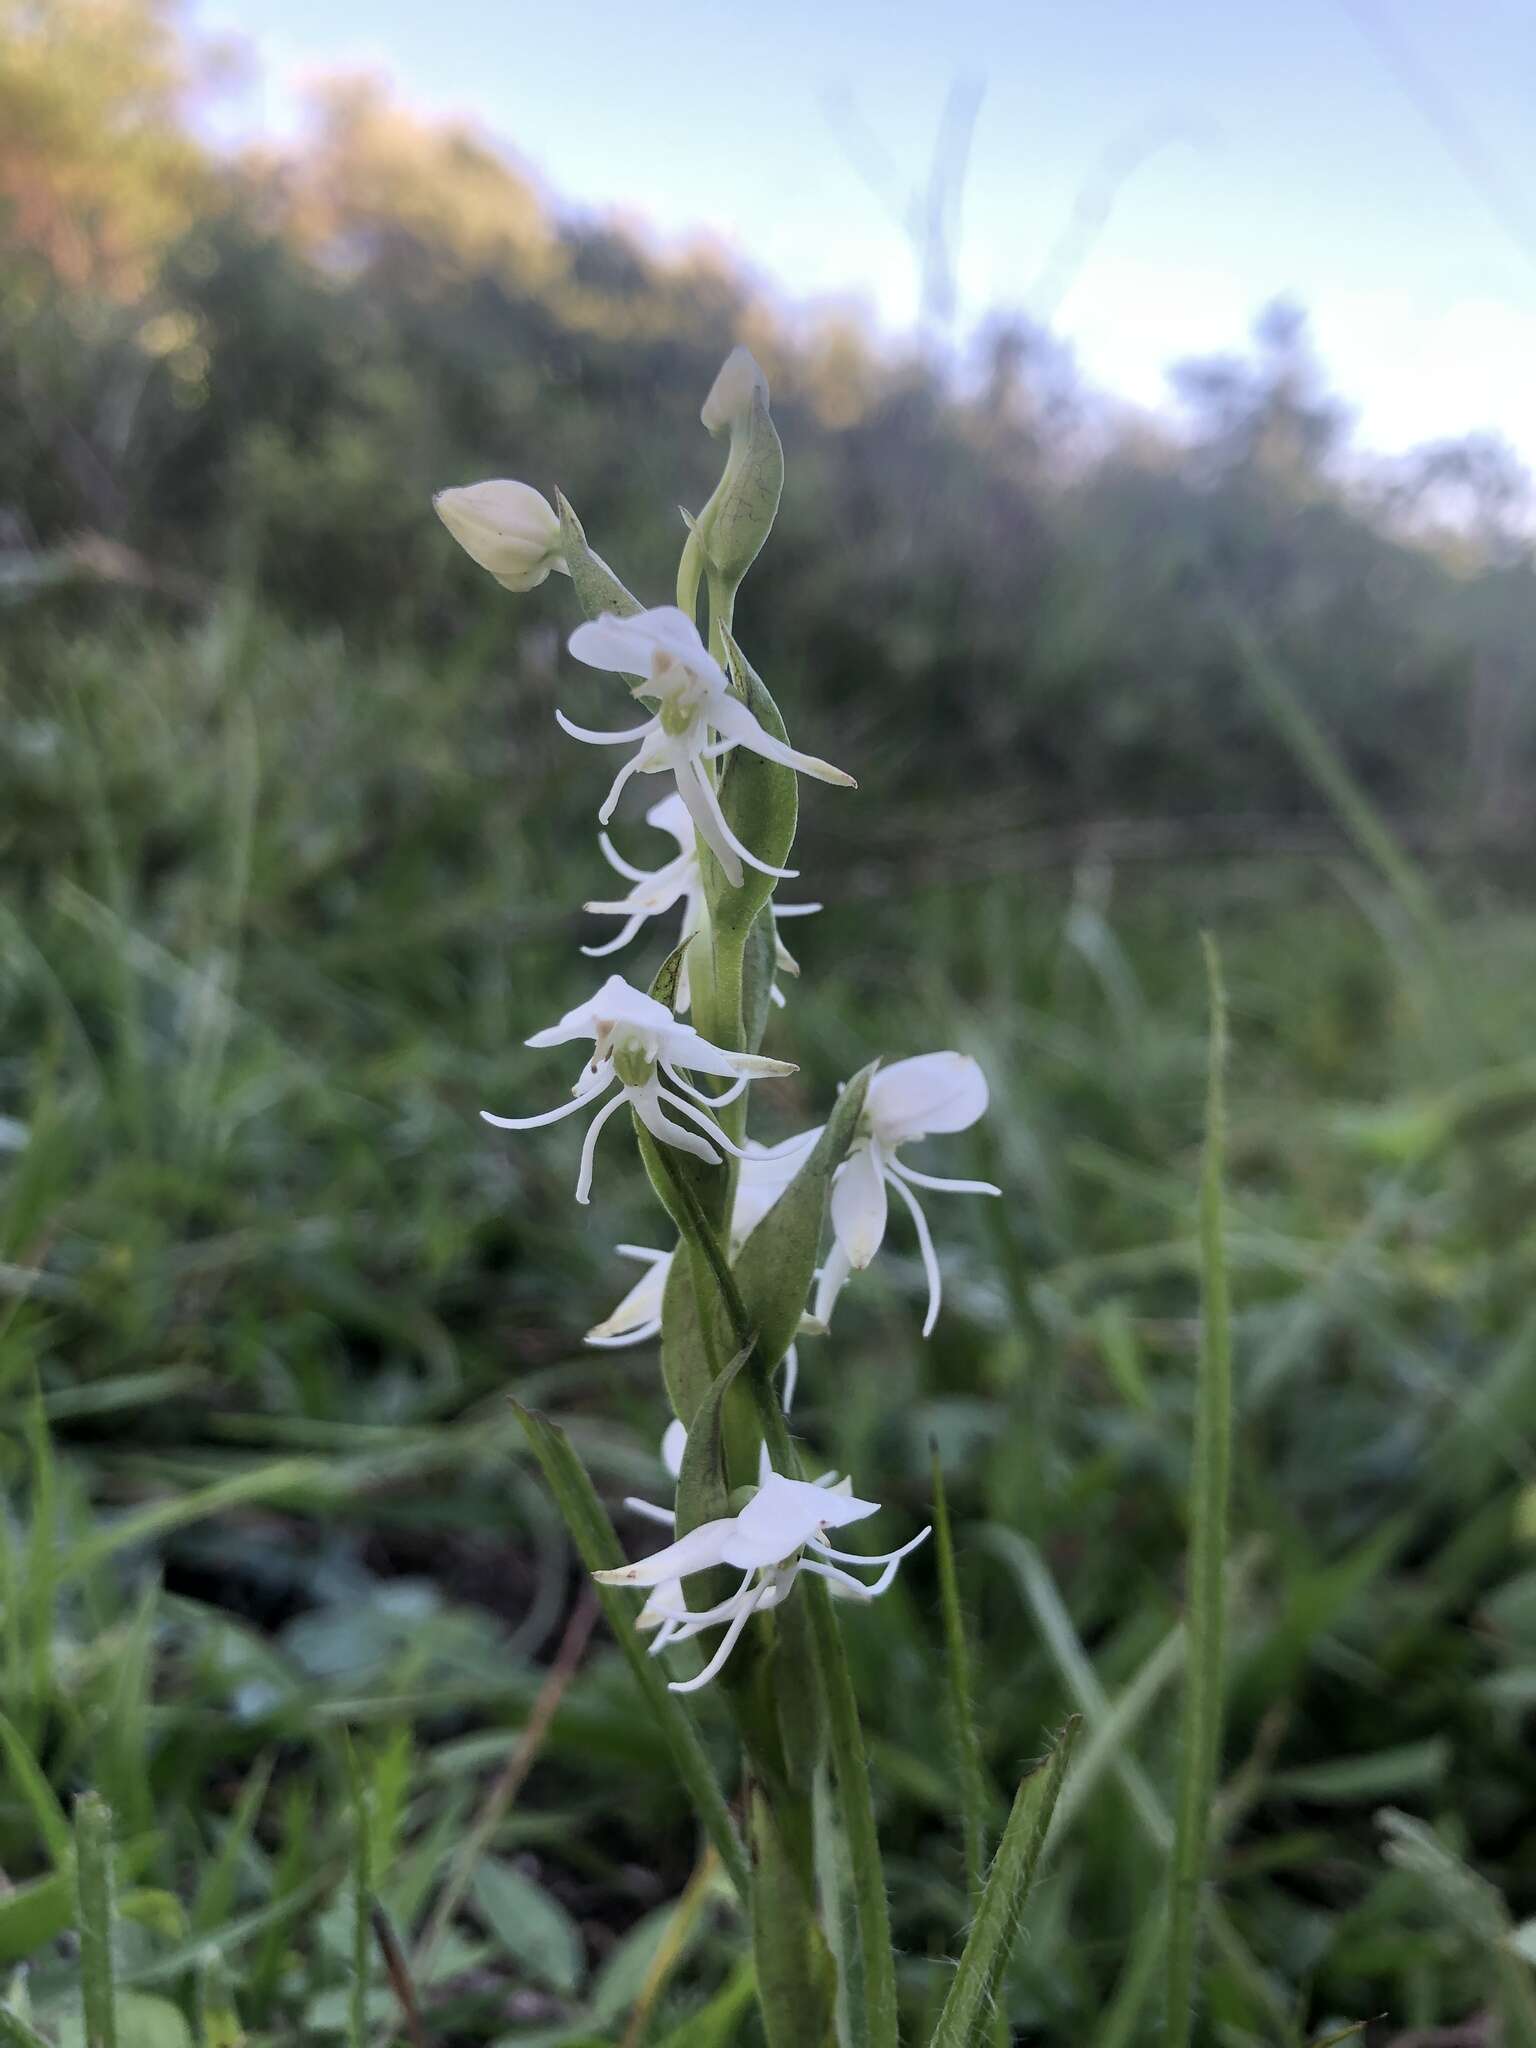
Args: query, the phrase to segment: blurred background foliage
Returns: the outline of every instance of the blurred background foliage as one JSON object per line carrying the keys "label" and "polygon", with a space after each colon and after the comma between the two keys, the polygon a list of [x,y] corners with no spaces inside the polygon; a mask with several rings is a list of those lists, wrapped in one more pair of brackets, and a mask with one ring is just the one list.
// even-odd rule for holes
{"label": "blurred background foliage", "polygon": [[[790,470],[778,529],[745,590],[738,625],[802,744],[858,770],[859,796],[808,795],[800,888],[827,899],[774,1044],[803,1068],[762,1100],[783,1132],[808,1122],[865,1058],[956,1043],[984,1060],[996,1111],[939,1169],[998,1178],[1008,1199],[936,1208],[948,1302],[932,1344],[917,1342],[915,1248],[901,1237],[805,1358],[804,1429],[901,1520],[925,1517],[930,1439],[951,1474],[987,1758],[1002,1791],[1072,1704],[1091,1737],[1007,2006],[1021,2038],[1123,2044],[1150,2032],[1168,1828],[1195,1293],[1192,1211],[1204,1054],[1198,927],[1216,933],[1234,996],[1233,1240],[1241,1383],[1232,1668],[1218,1912],[1205,1987],[1213,2040],[1297,2041],[1347,2021],[1533,2040],[1536,1326],[1530,1308],[1536,1117],[1530,868],[1535,601],[1524,478],[1495,442],[1435,447],[1387,466],[1358,457],[1294,308],[1266,314],[1248,355],[1179,372],[1180,426],[1124,415],[1081,387],[1047,334],[1000,322],[953,361],[877,340],[845,313],[781,309],[718,250],[669,253],[567,210],[479,135],[423,121],[372,80],[328,84],[303,144],[228,154],[205,141],[207,100],[239,53],[194,42],[162,0],[0,0],[0,848],[0,1477],[0,1967],[24,1963],[35,2024],[63,2044],[76,1974],[62,1801],[92,1783],[114,1803],[120,1840],[119,1970],[147,2045],[354,2038],[352,1885],[360,1852],[409,1940],[451,1872],[467,1897],[419,1974],[434,2043],[751,2040],[738,1933],[612,1651],[582,1647],[575,1571],[504,1406],[506,1389],[562,1415],[610,1497],[660,1486],[655,1358],[580,1346],[629,1278],[610,1248],[657,1225],[616,1140],[589,1212],[570,1206],[574,1140],[487,1138],[475,1110],[542,1107],[555,1078],[519,1041],[587,990],[597,781],[549,715],[610,716],[602,685],[562,662],[566,587],[513,601],[464,559],[429,513],[433,489],[500,473],[566,492],[629,585],[658,602],[717,464],[696,412],[721,357],[744,338],[767,366]],[[929,1568],[921,1561],[851,1639],[869,1717],[911,2013],[939,1999],[965,1889]],[[454,1861],[533,1715],[526,1783],[470,1868]]]}

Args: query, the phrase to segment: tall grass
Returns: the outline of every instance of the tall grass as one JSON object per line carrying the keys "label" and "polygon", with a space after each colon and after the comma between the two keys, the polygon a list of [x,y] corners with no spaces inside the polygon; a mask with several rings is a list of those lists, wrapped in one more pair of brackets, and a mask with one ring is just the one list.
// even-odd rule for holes
{"label": "tall grass", "polygon": [[[511,1105],[528,1078],[519,1039],[580,988],[579,927],[529,907],[588,894],[596,849],[555,834],[538,722],[509,766],[506,715],[475,676],[218,623],[59,646],[3,741],[11,884],[0,912],[0,1707],[0,2040],[75,2043],[102,1923],[70,1818],[87,1792],[112,1811],[109,1971],[120,2045],[412,2038],[377,1927],[395,1929],[434,2048],[749,2040],[728,1815],[711,1858],[677,1794],[678,1758],[636,1707],[629,1668],[604,1628],[548,1692],[575,1571],[506,1395],[555,1416],[597,1478],[605,1512],[657,1482],[652,1360],[583,1350],[579,1336],[626,1282],[612,1251],[644,1211],[616,1164],[590,1235],[568,1231],[571,1151],[559,1134],[511,1154],[478,1136],[475,1109]],[[950,1311],[927,1347],[910,1335],[921,1268],[906,1238],[845,1302],[836,1344],[807,1341],[799,1419],[826,1459],[918,1516],[941,1458],[950,1540],[847,1632],[883,1842],[904,2025],[935,2022],[956,1982],[948,1931],[965,1921],[1011,1785],[1072,1712],[1084,1722],[1054,1823],[1030,1853],[1030,1929],[1005,1973],[968,1978],[1028,2038],[1118,2045],[1157,2037],[1170,1872],[1207,1872],[1207,1924],[1188,1987],[1203,2039],[1306,2039],[1380,2012],[1413,2026],[1529,2007],[1526,1718],[1536,1701],[1536,1365],[1527,1216],[1536,1158],[1530,908],[1487,876],[1435,875],[1440,950],[1409,942],[1382,864],[1343,845],[1329,857],[1057,880],[952,872],[933,850],[879,869],[828,843],[806,858],[844,881],[800,942],[818,968],[792,996],[826,1065],[768,1096],[790,1130],[873,1039],[895,1056],[954,1036],[990,1073],[998,1110],[973,1162],[1008,1198],[936,1210]],[[1225,1177],[1235,1436],[1221,1772],[1192,1802],[1171,1701],[1211,1680],[1211,1553],[1186,1627],[1184,1574],[1202,1337],[1199,1207],[1208,1043],[1196,930],[1220,941],[1233,1040]],[[431,1945],[420,1941],[451,1872],[459,1905]],[[706,1701],[696,1768],[719,1773],[722,1753]],[[1444,979],[1476,1033],[1445,1029]],[[970,1726],[960,1782],[946,1730]]]}

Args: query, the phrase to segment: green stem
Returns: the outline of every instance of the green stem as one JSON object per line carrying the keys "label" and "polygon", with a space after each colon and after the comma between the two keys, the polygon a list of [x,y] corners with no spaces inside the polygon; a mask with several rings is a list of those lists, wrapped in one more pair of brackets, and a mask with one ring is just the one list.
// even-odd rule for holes
{"label": "green stem", "polygon": [[96,1793],[85,1793],[77,1800],[74,1814],[81,1990],[86,2048],[117,2048],[116,2012],[112,1936],[113,1911],[112,1820],[109,1809]]}
{"label": "green stem", "polygon": [[[850,1670],[826,1586],[803,1576],[803,1595],[809,1604],[817,1668],[826,1709],[830,1749],[847,1838],[864,1974],[870,2048],[897,2048],[897,1999],[889,1911],[867,1760]],[[799,1460],[771,1382],[772,1367],[758,1342],[730,1265],[691,1188],[667,1147],[656,1148],[677,1199],[676,1219],[701,1253],[715,1281],[727,1321],[739,1348],[750,1349],[747,1374],[773,1468],[790,1477],[800,1476]]]}
{"label": "green stem", "polygon": [[1224,1083],[1227,1037],[1225,990],[1214,944],[1205,941],[1211,1017],[1206,1141],[1200,1192],[1202,1319],[1190,1501],[1188,1649],[1182,1718],[1182,1758],[1171,1874],[1165,2048],[1186,2048],[1191,2033],[1201,1893],[1206,1876],[1211,1807],[1217,1773],[1222,1720],[1225,1563],[1228,1531],[1232,1416],[1232,1378],[1230,1304],[1224,1250],[1223,1177],[1226,1117]]}

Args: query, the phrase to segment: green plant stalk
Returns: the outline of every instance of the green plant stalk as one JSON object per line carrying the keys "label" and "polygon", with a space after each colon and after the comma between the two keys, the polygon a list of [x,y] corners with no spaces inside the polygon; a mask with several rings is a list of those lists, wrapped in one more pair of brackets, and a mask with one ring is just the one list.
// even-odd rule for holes
{"label": "green plant stalk", "polygon": [[[889,1910],[865,1749],[847,1657],[824,1582],[801,1580],[801,1592],[811,1615],[816,1671],[825,1708],[830,1753],[847,1837],[865,1980],[865,2000],[870,2048],[897,2048],[897,1999]],[[713,1276],[730,1330],[740,1346],[750,1351],[747,1374],[760,1425],[774,1467],[788,1476],[799,1476],[800,1464],[770,1380],[774,1362],[765,1359],[722,1245],[711,1230],[694,1191],[666,1146],[655,1148],[677,1203],[672,1213]]]}
{"label": "green plant stalk", "polygon": [[961,1604],[946,1490],[936,1443],[931,1448],[934,1535],[946,1653],[946,1686],[951,1729],[958,1770],[968,1887],[974,1912],[979,1904],[987,1867],[987,1817],[990,1804],[985,1771],[973,1710],[970,1656]]}
{"label": "green plant stalk", "polygon": [[1232,1418],[1232,1374],[1230,1308],[1224,1241],[1225,1068],[1227,1049],[1226,998],[1215,944],[1204,941],[1211,1018],[1206,1136],[1199,1205],[1202,1316],[1191,1481],[1186,1672],[1181,1715],[1182,1749],[1170,1884],[1165,2031],[1166,2048],[1187,2048],[1192,2024],[1201,1892],[1206,1876],[1211,1810],[1217,1772],[1223,1709],[1224,1591],[1229,1509]]}
{"label": "green plant stalk", "polygon": [[113,1912],[112,1813],[96,1793],[85,1793],[77,1800],[74,1813],[77,1899],[82,2005],[86,2048],[117,2048],[116,2014],[112,1936]]}
{"label": "green plant stalk", "polygon": [[930,2048],[982,2048],[994,2027],[998,1992],[1019,1933],[1065,1773],[1078,1723],[1075,1717],[1063,1729],[1046,1764],[1021,1782],[967,1941],[930,2044]]}

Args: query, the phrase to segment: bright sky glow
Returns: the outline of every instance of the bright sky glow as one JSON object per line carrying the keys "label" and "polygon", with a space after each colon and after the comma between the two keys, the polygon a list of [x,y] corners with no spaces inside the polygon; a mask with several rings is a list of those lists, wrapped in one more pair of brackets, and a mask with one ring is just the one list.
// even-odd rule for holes
{"label": "bright sky glow", "polygon": [[[904,0],[586,0],[580,9],[478,0],[194,0],[194,21],[253,42],[261,72],[230,113],[238,130],[291,128],[304,78],[343,67],[384,70],[417,108],[472,117],[536,169],[559,199],[633,219],[661,239],[711,232],[794,299],[852,298],[887,328],[910,327],[919,312],[919,263],[895,212],[927,178],[945,97],[958,78],[983,88],[957,241],[961,333],[992,308],[1045,316],[1091,383],[1151,407],[1166,402],[1166,366],[1182,357],[1240,347],[1256,310],[1280,294],[1302,302],[1335,388],[1356,410],[1360,445],[1385,452],[1468,430],[1495,430],[1536,465],[1536,162],[1529,148],[1529,85],[1536,72],[1536,6],[1517,0],[1292,0],[1282,9],[1230,0],[949,0],[941,7]],[[1109,209],[1074,265],[1056,263],[1074,216],[1107,194]]]}

